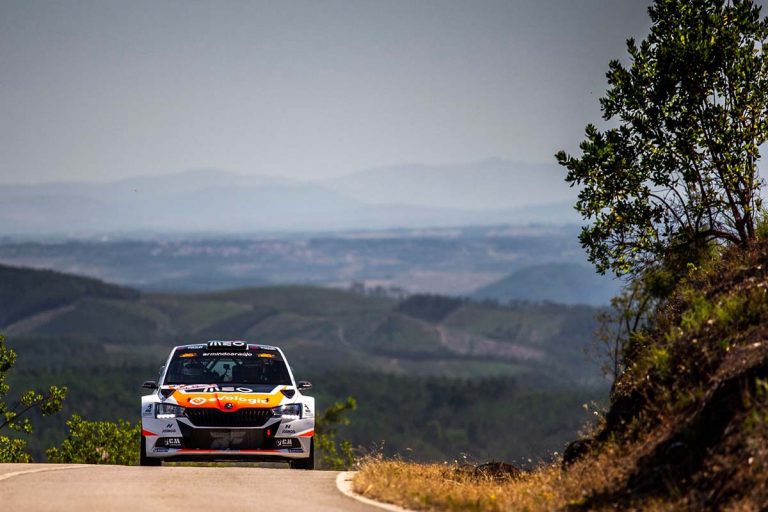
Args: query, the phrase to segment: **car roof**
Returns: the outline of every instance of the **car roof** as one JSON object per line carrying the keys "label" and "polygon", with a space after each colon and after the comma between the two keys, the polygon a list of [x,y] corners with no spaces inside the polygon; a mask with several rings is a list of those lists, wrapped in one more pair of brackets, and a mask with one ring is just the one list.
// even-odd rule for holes
{"label": "car roof", "polygon": [[217,342],[227,341],[228,342],[235,342],[246,343],[249,348],[260,350],[270,350],[281,351],[278,347],[274,346],[254,343],[249,342],[240,340],[209,340],[208,342],[191,344],[183,345],[178,345],[173,348],[175,349],[182,349],[186,350],[203,349],[208,348],[208,344],[212,341]]}

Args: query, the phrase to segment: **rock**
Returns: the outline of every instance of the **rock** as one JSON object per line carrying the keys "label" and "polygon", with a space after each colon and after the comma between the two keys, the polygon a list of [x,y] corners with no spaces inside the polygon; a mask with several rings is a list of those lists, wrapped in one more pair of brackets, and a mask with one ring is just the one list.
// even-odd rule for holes
{"label": "rock", "polygon": [[578,439],[568,444],[563,454],[562,466],[564,469],[580,459],[585,455],[589,453],[594,445],[594,439]]}
{"label": "rock", "polygon": [[489,477],[498,480],[514,479],[518,477],[522,474],[522,470],[514,465],[502,462],[489,462],[484,464],[478,465],[475,469],[475,475],[483,477]]}

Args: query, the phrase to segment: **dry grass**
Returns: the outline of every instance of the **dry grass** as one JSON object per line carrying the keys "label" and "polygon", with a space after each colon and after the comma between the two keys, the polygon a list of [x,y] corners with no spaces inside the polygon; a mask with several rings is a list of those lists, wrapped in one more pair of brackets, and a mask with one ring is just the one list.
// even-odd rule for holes
{"label": "dry grass", "polygon": [[423,465],[398,461],[370,461],[363,464],[354,481],[354,490],[366,497],[416,510],[481,511],[524,510],[549,510],[562,507],[565,503],[557,484],[560,472],[557,468],[550,466],[525,475],[519,479],[497,482],[489,478],[477,478],[462,474],[455,465]]}
{"label": "dry grass", "polygon": [[[647,440],[620,446],[609,442],[598,453],[586,457],[565,470],[561,469],[560,461],[539,467],[516,478],[508,478],[500,481],[490,477],[477,476],[456,464],[419,464],[395,460],[385,460],[380,457],[370,457],[362,462],[354,480],[354,490],[369,498],[415,510],[436,511],[542,511],[565,510],[618,510],[667,511],[690,509],[682,496],[670,497],[650,496],[622,502],[615,502],[609,499],[598,503],[590,499],[623,484],[634,469],[634,461],[638,454],[647,450]],[[737,508],[733,510],[752,510],[748,508]]]}
{"label": "dry grass", "polygon": [[559,463],[542,466],[515,478],[506,478],[499,480],[486,476],[477,476],[454,464],[417,464],[395,460],[369,459],[362,463],[354,481],[354,491],[370,498],[416,510],[465,511],[498,511],[517,510],[524,511],[555,510],[582,505],[585,496],[610,484],[623,476],[622,466],[614,463],[603,465],[608,461],[604,456],[575,464],[567,471],[561,470]]}
{"label": "dry grass", "polygon": [[[563,472],[558,465],[548,465],[527,473],[520,478],[499,482],[490,479],[461,476],[457,466],[436,464],[426,465],[396,461],[369,461],[363,464],[354,481],[355,491],[369,498],[419,511],[516,511],[595,510],[666,511],[689,510],[702,510],[701,506],[691,503],[686,496],[666,497],[654,496],[622,503],[585,503],[586,497],[623,474],[621,460],[608,464],[605,458],[602,466],[595,461]],[[764,510],[763,506],[749,496],[728,504],[725,510],[738,512]]]}

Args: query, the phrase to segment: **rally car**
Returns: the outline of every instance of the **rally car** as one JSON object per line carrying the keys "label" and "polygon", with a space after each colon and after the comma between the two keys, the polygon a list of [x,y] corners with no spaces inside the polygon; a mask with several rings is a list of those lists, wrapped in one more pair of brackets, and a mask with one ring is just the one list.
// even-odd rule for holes
{"label": "rally car", "polygon": [[314,445],[315,399],[301,394],[312,386],[304,380],[296,383],[282,351],[277,347],[238,341],[210,341],[206,343],[174,347],[165,365],[161,369],[159,382],[146,381],[142,388],[152,389],[152,393],[142,397],[141,411],[142,425],[140,465],[157,466],[163,461],[286,461],[295,469],[314,469]]}

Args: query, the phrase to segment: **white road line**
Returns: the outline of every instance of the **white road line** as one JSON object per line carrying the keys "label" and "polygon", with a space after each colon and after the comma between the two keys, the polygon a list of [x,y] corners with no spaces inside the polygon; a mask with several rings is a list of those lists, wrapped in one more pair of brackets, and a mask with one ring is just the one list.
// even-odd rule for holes
{"label": "white road line", "polygon": [[336,484],[339,491],[343,494],[360,502],[386,510],[393,512],[417,512],[392,504],[379,502],[365,497],[355,492],[354,493],[352,482],[356,471],[347,471],[345,472],[341,472],[337,475]]}
{"label": "white road line", "polygon": [[0,481],[23,475],[30,474],[52,471],[57,471],[71,469],[75,469],[91,467],[90,465],[66,465],[64,466],[56,466],[52,467],[50,466],[42,468],[32,469],[2,474],[0,474]]}

